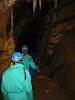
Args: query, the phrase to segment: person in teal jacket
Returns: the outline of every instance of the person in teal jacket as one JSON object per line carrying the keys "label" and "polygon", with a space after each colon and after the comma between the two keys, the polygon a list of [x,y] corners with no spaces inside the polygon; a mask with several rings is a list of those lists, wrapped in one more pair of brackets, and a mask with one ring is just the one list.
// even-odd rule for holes
{"label": "person in teal jacket", "polygon": [[22,54],[19,52],[14,52],[11,57],[11,63],[10,67],[5,70],[2,75],[1,85],[2,97],[3,100],[33,100],[33,92],[32,87],[31,78],[30,74],[27,69],[25,69],[22,63],[23,57],[22,59]]}
{"label": "person in teal jacket", "polygon": [[35,70],[39,72],[40,71],[37,65],[35,65],[35,63],[32,58],[28,53],[28,46],[27,45],[23,45],[21,49],[22,49],[23,57],[23,63],[25,68],[29,71],[29,69],[30,67]]}

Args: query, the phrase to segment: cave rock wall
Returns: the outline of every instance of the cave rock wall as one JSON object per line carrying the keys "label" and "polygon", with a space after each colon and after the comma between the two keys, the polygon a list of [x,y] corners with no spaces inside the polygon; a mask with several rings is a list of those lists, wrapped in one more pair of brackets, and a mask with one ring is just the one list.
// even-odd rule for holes
{"label": "cave rock wall", "polygon": [[57,7],[53,6],[52,10],[51,8],[49,13],[49,15],[48,13],[47,19],[49,23],[45,23],[45,26],[47,26],[46,30],[44,32],[44,36],[41,41],[40,44],[41,51],[40,52],[42,56],[43,57],[45,62],[47,62],[47,63],[49,67],[50,73],[50,77],[59,81],[62,87],[67,89],[74,90],[75,92],[75,1],[73,0],[61,0],[61,2],[58,0],[57,3]]}

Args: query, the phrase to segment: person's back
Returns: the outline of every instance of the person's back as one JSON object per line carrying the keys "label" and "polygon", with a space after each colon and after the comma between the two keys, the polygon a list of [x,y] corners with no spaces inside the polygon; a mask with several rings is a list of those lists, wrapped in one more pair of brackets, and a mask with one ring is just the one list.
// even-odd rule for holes
{"label": "person's back", "polygon": [[37,65],[35,65],[35,63],[32,58],[28,53],[28,48],[25,44],[24,46],[22,46],[23,59],[23,63],[25,68],[29,71],[29,67],[31,67],[35,72],[35,70],[39,71],[39,69]]}
{"label": "person's back", "polygon": [[37,70],[39,69],[34,66],[36,66],[32,58],[29,54],[27,54],[22,58],[24,58],[23,61],[24,67],[29,70],[29,66],[30,64],[32,68],[36,70]]}
{"label": "person's back", "polygon": [[28,71],[29,70],[24,69],[24,68],[23,64],[18,63],[14,63],[16,64],[10,66],[8,69],[3,72],[2,77],[1,87],[3,100],[33,100],[32,86],[31,81],[31,77]]}

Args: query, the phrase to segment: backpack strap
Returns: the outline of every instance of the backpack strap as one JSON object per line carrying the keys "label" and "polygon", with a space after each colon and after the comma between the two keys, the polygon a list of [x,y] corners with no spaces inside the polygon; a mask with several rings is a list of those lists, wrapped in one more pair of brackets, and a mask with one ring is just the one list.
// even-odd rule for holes
{"label": "backpack strap", "polygon": [[26,72],[24,67],[23,66],[24,74],[24,78],[26,81]]}

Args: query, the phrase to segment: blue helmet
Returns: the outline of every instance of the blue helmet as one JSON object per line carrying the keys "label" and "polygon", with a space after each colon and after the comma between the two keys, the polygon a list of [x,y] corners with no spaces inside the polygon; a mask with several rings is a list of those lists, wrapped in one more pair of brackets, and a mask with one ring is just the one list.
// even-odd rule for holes
{"label": "blue helmet", "polygon": [[13,62],[17,62],[22,60],[23,58],[22,59],[22,54],[19,52],[14,52],[11,56],[11,61]]}
{"label": "blue helmet", "polygon": [[22,50],[28,50],[28,46],[27,45],[23,45],[22,48]]}

